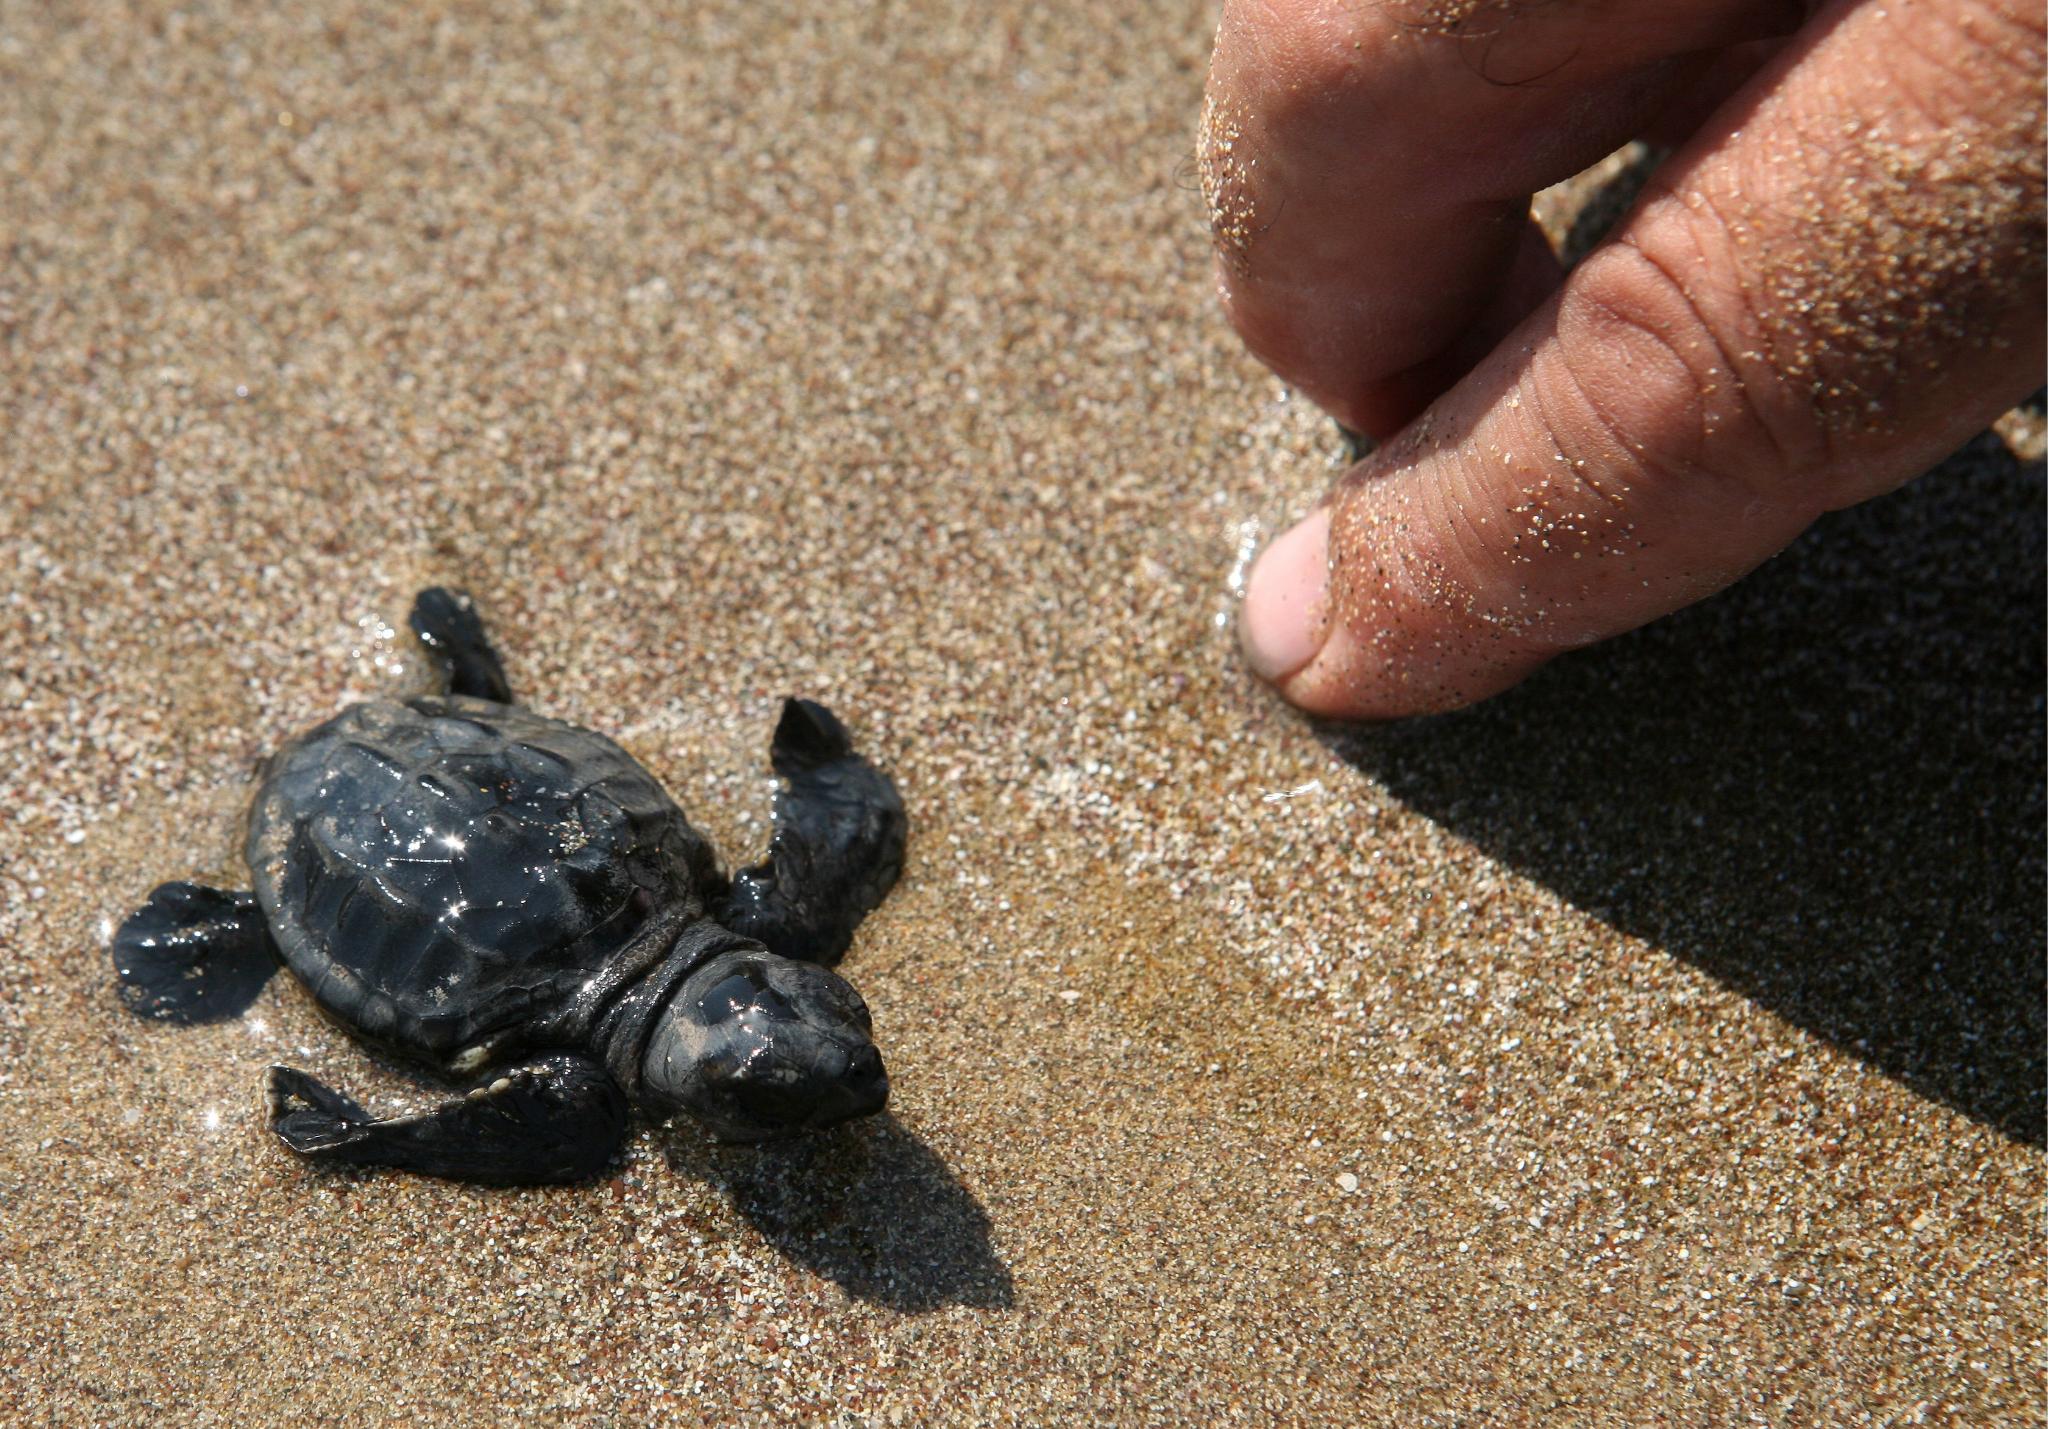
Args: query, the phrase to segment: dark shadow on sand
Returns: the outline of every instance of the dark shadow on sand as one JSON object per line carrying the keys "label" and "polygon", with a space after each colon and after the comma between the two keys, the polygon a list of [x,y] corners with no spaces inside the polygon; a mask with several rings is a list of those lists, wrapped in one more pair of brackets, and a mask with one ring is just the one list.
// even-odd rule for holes
{"label": "dark shadow on sand", "polygon": [[673,1135],[667,1153],[672,1170],[716,1185],[779,1253],[838,1284],[852,1296],[906,1312],[927,1312],[951,1305],[1007,1310],[1014,1302],[1014,1282],[991,1244],[991,1224],[985,1210],[932,1149],[892,1115],[885,1114],[822,1134],[763,1146],[720,1147],[693,1135]]}
{"label": "dark shadow on sand", "polygon": [[1851,1052],[1903,1083],[2025,1143],[2044,1142],[2044,601],[2043,477],[1987,434],[1925,479],[1885,499],[1826,518],[1788,552],[1722,596],[1614,643],[1560,660],[1517,691],[1471,711],[1391,727],[1325,729],[1326,742],[1414,807],[1583,908],[1692,962],[1781,1016]]}

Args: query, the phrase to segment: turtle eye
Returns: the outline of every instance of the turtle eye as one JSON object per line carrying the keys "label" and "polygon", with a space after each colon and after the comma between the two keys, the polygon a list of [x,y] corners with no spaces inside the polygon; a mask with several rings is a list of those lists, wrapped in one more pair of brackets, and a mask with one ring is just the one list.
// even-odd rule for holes
{"label": "turtle eye", "polygon": [[707,1021],[720,1022],[750,1003],[755,988],[751,981],[736,973],[722,980],[699,1000]]}
{"label": "turtle eye", "polygon": [[795,1020],[797,1015],[792,1007],[775,991],[740,973],[735,973],[723,979],[701,999],[700,1005],[707,1021],[714,1024],[752,1008],[774,1020]]}
{"label": "turtle eye", "polygon": [[758,989],[753,1000],[754,1008],[770,1019],[780,1021],[792,1021],[799,1020],[797,1012],[788,1002],[772,989],[764,986]]}

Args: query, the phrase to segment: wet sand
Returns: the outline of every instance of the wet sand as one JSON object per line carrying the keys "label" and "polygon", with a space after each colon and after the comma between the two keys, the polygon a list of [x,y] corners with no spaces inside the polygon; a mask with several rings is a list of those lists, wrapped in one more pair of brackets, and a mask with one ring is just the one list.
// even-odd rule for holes
{"label": "wet sand", "polygon": [[[1335,438],[1236,349],[1213,309],[1190,154],[1211,19],[1199,4],[1106,15],[1026,6],[640,10],[334,4],[298,15],[206,4],[0,15],[0,1276],[0,1418],[22,1423],[605,1420],[750,1423],[2019,1423],[2038,1413],[2043,1365],[2043,551],[2039,413],[2018,415],[1913,488],[1823,525],[1738,590],[1463,715],[1377,732],[1315,727],[1256,689],[1233,652],[1230,579],[1253,542],[1311,503],[1335,470]],[[256,759],[346,702],[422,679],[418,651],[395,634],[413,589],[436,581],[474,590],[532,704],[622,736],[734,859],[760,847],[772,800],[766,737],[785,692],[829,701],[900,780],[916,824],[908,873],[843,968],[871,1002],[897,1090],[888,1118],[778,1151],[721,1150],[687,1128],[642,1129],[613,1177],[592,1187],[512,1192],[300,1170],[258,1124],[260,1069],[285,1059],[390,1108],[436,1093],[361,1054],[280,977],[241,1020],[182,1032],[130,1021],[114,1001],[104,931],[160,879],[238,881],[239,820]]]}

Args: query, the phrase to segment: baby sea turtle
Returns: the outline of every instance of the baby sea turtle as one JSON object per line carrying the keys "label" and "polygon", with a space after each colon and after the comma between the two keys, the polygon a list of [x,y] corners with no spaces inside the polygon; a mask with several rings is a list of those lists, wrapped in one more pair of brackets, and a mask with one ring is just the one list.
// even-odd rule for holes
{"label": "baby sea turtle", "polygon": [[451,1078],[482,1078],[464,1097],[422,1114],[381,1120],[301,1071],[269,1069],[269,1124],[289,1149],[314,1163],[373,1164],[486,1183],[540,1183],[582,1179],[603,1169],[623,1137],[629,1105],[658,1120],[686,1111],[724,1140],[757,1140],[818,1128],[882,1109],[888,1085],[864,1000],[829,967],[899,876],[907,819],[892,780],[854,752],[844,726],[818,703],[788,699],[772,739],[771,763],[785,780],[767,859],[726,880],[709,845],[653,777],[611,739],[513,705],[500,663],[467,596],[435,587],[417,596],[410,624],[445,669],[448,694],[353,705],[269,759],[249,815],[245,849],[255,892],[227,892],[183,881],[160,886],[115,934],[111,948],[124,1002],[137,1014],[174,1022],[207,1021],[243,1011],[281,959],[329,1015],[370,1041]]}

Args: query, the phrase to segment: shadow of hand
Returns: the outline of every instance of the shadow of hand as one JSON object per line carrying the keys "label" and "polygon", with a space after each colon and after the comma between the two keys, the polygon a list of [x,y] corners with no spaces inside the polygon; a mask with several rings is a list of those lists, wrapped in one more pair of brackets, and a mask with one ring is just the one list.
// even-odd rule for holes
{"label": "shadow of hand", "polygon": [[1925,479],[1875,503],[1828,517],[1789,551],[1720,597],[1600,648],[1562,659],[1519,689],[1471,711],[1405,725],[1324,730],[1326,741],[1415,807],[1583,908],[1696,964],[1780,1015],[2012,1138],[2040,1144],[2044,1136],[2043,538],[2041,478],[1986,436]]}

